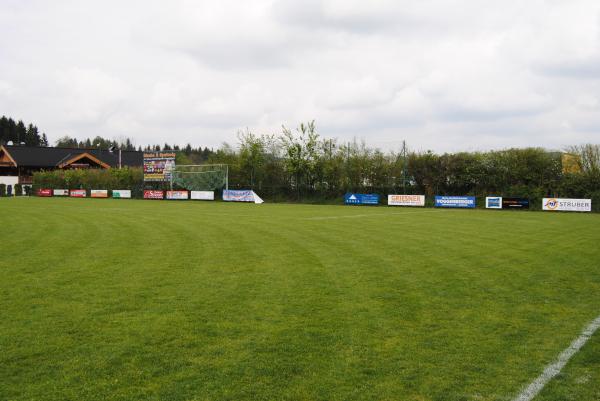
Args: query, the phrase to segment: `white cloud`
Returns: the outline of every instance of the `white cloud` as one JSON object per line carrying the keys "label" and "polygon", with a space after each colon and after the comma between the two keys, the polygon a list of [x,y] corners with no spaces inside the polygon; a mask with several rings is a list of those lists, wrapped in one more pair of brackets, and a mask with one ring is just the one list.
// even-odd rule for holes
{"label": "white cloud", "polygon": [[250,2],[228,1],[98,1],[85,3],[65,0],[50,3],[38,1],[5,1],[0,11],[0,102],[2,113],[37,124],[53,140],[65,134],[77,136],[131,136],[137,144],[165,142],[217,146],[224,141],[234,142],[237,130],[246,127],[257,132],[278,132],[282,123],[289,127],[314,118],[322,135],[339,137],[341,141],[364,139],[370,144],[395,151],[406,138],[412,148],[437,150],[480,149],[527,145],[555,148],[576,142],[600,142],[600,3],[590,0],[481,1],[449,0],[398,1],[312,0],[306,2],[263,0]]}

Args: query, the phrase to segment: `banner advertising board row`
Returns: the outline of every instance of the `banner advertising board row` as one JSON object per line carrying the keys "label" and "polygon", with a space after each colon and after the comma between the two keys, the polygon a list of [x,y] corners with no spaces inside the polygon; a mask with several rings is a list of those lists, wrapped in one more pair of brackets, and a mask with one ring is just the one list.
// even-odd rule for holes
{"label": "banner advertising board row", "polygon": [[425,206],[425,195],[388,195],[388,205],[393,206],[418,206],[422,207]]}
{"label": "banner advertising board row", "polygon": [[214,191],[191,191],[190,194],[190,199],[195,200],[214,200]]}
{"label": "banner advertising board row", "polygon": [[172,171],[175,166],[175,160],[176,154],[173,152],[145,152],[143,155],[143,166],[144,182],[167,182],[171,180]]}
{"label": "banner advertising board row", "polygon": [[164,191],[160,190],[144,190],[143,194],[143,198],[146,199],[163,199],[164,197]]}
{"label": "banner advertising board row", "polygon": [[223,201],[242,202],[253,202],[259,204],[264,202],[253,190],[223,190]]}
{"label": "banner advertising board row", "polygon": [[[171,191],[149,190],[144,190],[144,199],[159,199],[182,200],[192,199],[195,200],[214,200],[214,191],[191,191],[181,190]],[[38,189],[37,196],[41,197],[62,196],[66,196],[82,198],[87,197],[87,191],[83,189]],[[121,199],[128,199],[132,197],[131,190],[112,190],[112,198]],[[90,190],[90,198],[109,198],[109,190]],[[261,201],[256,203],[262,203],[262,200],[255,193],[251,201],[254,202],[256,198]]]}
{"label": "banner advertising board row", "polygon": [[543,210],[550,211],[568,211],[587,212],[591,212],[591,199],[580,199],[558,198],[543,198],[542,205]]}
{"label": "banner advertising board row", "polygon": [[52,189],[38,189],[37,194],[38,197],[51,197],[53,193]]}
{"label": "banner advertising board row", "polygon": [[131,190],[113,190],[112,193],[112,197],[115,198],[131,198]]}
{"label": "banner advertising board row", "polygon": [[476,208],[476,198],[473,196],[435,196],[435,207],[454,208]]}
{"label": "banner advertising board row", "polygon": [[83,198],[87,197],[87,191],[85,190],[70,190],[69,196],[72,197]]}
{"label": "banner advertising board row", "polygon": [[90,196],[93,198],[108,198],[108,191],[106,190],[90,190]]}
{"label": "banner advertising board row", "polygon": [[189,195],[187,190],[175,190],[171,191],[167,191],[166,194],[166,199],[171,200],[187,200]]}
{"label": "banner advertising board row", "polygon": [[53,192],[53,196],[69,196],[69,190],[67,189],[54,189]]}
{"label": "banner advertising board row", "polygon": [[529,209],[530,203],[529,199],[525,198],[507,197],[486,197],[486,208],[491,209]]}
{"label": "banner advertising board row", "polygon": [[379,194],[370,194],[350,193],[346,193],[344,197],[345,204],[350,205],[375,205],[379,204]]}

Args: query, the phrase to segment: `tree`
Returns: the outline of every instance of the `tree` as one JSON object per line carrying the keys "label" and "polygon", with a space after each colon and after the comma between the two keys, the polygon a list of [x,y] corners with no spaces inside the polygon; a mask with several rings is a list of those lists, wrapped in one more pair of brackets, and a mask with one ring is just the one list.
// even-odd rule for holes
{"label": "tree", "polygon": [[256,136],[247,129],[245,132],[238,130],[238,139],[240,143],[239,153],[240,159],[240,166],[241,170],[246,172],[251,188],[254,189],[255,181],[262,178],[263,174],[262,168],[265,160],[265,147],[262,138]]}
{"label": "tree", "polygon": [[583,144],[585,145],[572,146],[567,148],[567,151],[577,157],[577,161],[582,172],[588,174],[600,174],[600,145],[596,144]]}
{"label": "tree", "polygon": [[78,147],[78,143],[76,139],[68,136],[64,136],[59,138],[56,142],[56,146],[59,147]]}
{"label": "tree", "polygon": [[295,135],[288,129],[282,125],[282,135],[281,139],[285,152],[285,166],[287,171],[294,179],[294,186],[296,190],[298,199],[300,196],[300,187],[303,181],[306,187],[312,188],[313,180],[319,157],[318,148],[318,134],[316,133],[314,120],[306,124],[301,123],[298,129],[296,129],[297,134]]}

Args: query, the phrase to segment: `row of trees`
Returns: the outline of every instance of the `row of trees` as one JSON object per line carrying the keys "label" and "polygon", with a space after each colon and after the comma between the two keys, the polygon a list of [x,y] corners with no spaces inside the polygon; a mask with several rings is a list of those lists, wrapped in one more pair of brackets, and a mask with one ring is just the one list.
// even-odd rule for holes
{"label": "row of trees", "polygon": [[11,143],[15,145],[36,146],[48,146],[48,140],[45,133],[40,134],[38,127],[30,123],[27,126],[22,120],[16,121],[3,115],[0,119],[0,145]]}
{"label": "row of trees", "polygon": [[[312,120],[293,130],[284,126],[279,134],[256,135],[248,130],[238,132],[238,145],[225,144],[217,150],[199,147],[171,145],[148,145],[137,149],[147,151],[178,150],[177,164],[228,164],[230,188],[252,188],[268,199],[279,200],[325,201],[338,198],[346,192],[398,193],[436,195],[473,195],[482,197],[490,194],[527,197],[534,201],[546,196],[595,198],[594,205],[600,205],[600,146],[591,144],[572,147],[561,152],[551,152],[541,148],[528,148],[481,152],[464,152],[437,154],[430,151],[383,152],[358,141],[343,143],[333,138],[323,138],[317,133],[316,124]],[[90,148],[115,146],[130,150],[136,149],[130,140],[116,141],[98,137],[78,142],[75,138],[63,137],[57,145]]]}
{"label": "row of trees", "polygon": [[[384,153],[380,150],[369,147],[363,142],[340,143],[337,139],[320,138],[313,121],[292,130],[284,127],[279,135],[256,135],[248,131],[238,132],[239,145],[235,147],[225,144],[207,159],[208,163],[227,163],[230,167],[229,183],[231,187],[251,188],[272,199],[313,200],[320,201],[337,198],[346,192],[398,193],[436,195],[473,195],[482,197],[490,194],[527,197],[535,201],[546,196],[577,197],[590,197],[597,200],[594,204],[600,204],[600,146],[592,144],[572,147],[562,152],[551,152],[542,148],[509,149],[485,152],[464,152],[437,154],[430,151],[424,152],[409,151]],[[566,159],[573,165],[567,169]]]}
{"label": "row of trees", "polygon": [[119,149],[130,151],[162,151],[173,150],[178,152],[177,161],[178,164],[200,164],[207,161],[213,151],[207,147],[194,147],[189,143],[185,146],[181,147],[178,145],[170,145],[166,143],[162,146],[157,144],[155,145],[138,146],[137,149],[130,138],[125,138],[120,140],[104,138],[100,136],[83,140],[68,136],[63,136],[57,140],[56,147],[64,147],[88,149],[108,149],[112,147]]}

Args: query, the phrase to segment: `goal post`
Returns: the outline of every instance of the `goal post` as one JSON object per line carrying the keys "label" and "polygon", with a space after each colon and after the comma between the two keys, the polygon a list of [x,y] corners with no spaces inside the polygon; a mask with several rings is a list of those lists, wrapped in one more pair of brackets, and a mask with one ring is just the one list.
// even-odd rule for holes
{"label": "goal post", "polygon": [[211,191],[223,189],[228,189],[228,164],[205,164],[203,165],[177,165],[171,168],[171,188],[175,185],[193,191]]}

